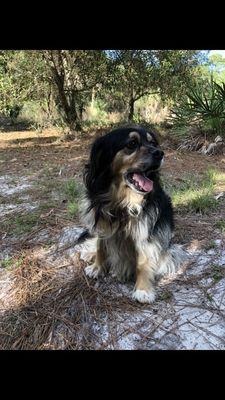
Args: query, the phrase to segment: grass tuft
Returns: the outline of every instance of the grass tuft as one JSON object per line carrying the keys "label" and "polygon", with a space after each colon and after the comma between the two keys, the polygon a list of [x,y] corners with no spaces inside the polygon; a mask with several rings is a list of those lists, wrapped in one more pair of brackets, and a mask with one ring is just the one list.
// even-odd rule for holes
{"label": "grass tuft", "polygon": [[70,178],[64,185],[64,192],[66,196],[69,201],[73,201],[78,195],[79,193],[75,180],[72,178]]}
{"label": "grass tuft", "polygon": [[209,242],[205,244],[204,248],[206,251],[216,248],[216,244],[214,240],[213,240],[209,241]]}
{"label": "grass tuft", "polygon": [[[171,188],[171,194],[174,206],[177,207],[183,207],[187,209],[192,212],[204,214],[211,210],[215,209],[219,203],[214,197],[215,193],[216,186],[218,181],[221,181],[222,174],[213,169],[209,169],[205,174],[200,183],[196,177],[190,177],[177,187]],[[225,179],[225,176],[222,177]]]}
{"label": "grass tuft", "polygon": [[17,257],[7,257],[3,260],[2,260],[0,264],[2,268],[8,269],[9,270],[15,268],[15,267],[18,268],[23,264],[24,259],[24,255],[21,255]]}
{"label": "grass tuft", "polygon": [[72,178],[71,178],[65,183],[64,188],[64,193],[68,202],[67,209],[67,213],[70,218],[73,218],[77,216],[78,210],[78,199],[80,192],[80,187],[79,189],[74,179]]}
{"label": "grass tuft", "polygon": [[20,234],[29,233],[32,229],[32,228],[38,224],[39,219],[39,215],[35,213],[31,213],[29,214],[23,215],[19,215],[15,217],[14,222],[15,226],[14,229],[14,233],[16,234]]}
{"label": "grass tuft", "polygon": [[220,219],[222,220],[217,221],[215,225],[216,227],[216,228],[220,229],[222,233],[225,232],[225,221],[224,219]]}
{"label": "grass tuft", "polygon": [[76,201],[71,201],[68,203],[67,212],[68,210],[68,215],[72,218],[76,216],[78,212],[78,205]]}
{"label": "grass tuft", "polygon": [[220,266],[218,265],[212,265],[212,273],[211,275],[215,282],[217,282],[224,278],[224,274]]}

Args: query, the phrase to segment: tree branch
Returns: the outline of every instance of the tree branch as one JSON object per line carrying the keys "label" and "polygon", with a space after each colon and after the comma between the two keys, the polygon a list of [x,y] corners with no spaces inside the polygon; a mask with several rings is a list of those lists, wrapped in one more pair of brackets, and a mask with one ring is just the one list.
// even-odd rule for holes
{"label": "tree branch", "polygon": [[160,92],[159,91],[153,92],[145,91],[147,92],[144,92],[138,96],[135,96],[134,99],[136,101],[140,99],[142,97],[146,95],[160,94]]}

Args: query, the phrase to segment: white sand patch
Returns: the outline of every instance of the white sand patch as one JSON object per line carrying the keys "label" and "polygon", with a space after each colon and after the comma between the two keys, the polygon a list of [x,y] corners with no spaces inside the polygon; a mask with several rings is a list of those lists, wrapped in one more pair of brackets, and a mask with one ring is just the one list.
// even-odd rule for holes
{"label": "white sand patch", "polygon": [[0,215],[3,216],[9,214],[17,209],[17,205],[11,204],[3,204],[5,205],[0,205]]}
{"label": "white sand patch", "polygon": [[0,269],[0,314],[9,309],[12,307],[13,301],[11,290],[13,283],[10,273]]}
{"label": "white sand patch", "polygon": [[16,177],[8,175],[3,175],[5,176],[0,176],[0,195],[5,196],[9,196],[18,193],[22,192],[32,186],[32,184],[27,182],[29,178],[25,177]]}
{"label": "white sand patch", "polygon": [[30,178],[24,176],[20,177],[16,177],[12,175],[5,175],[0,177],[0,195],[6,198],[6,200],[10,200],[10,196],[17,194],[17,199],[19,200],[18,204],[10,203],[9,202],[0,204],[0,216],[2,217],[7,216],[14,213],[14,212],[19,213],[32,211],[38,207],[38,202],[32,202],[28,200],[30,196],[24,193],[25,190],[32,187],[32,185],[28,179]]}
{"label": "white sand patch", "polygon": [[1,217],[6,216],[7,216],[14,213],[14,212],[19,213],[21,213],[25,211],[27,212],[32,211],[38,207],[39,203],[37,202],[30,202],[32,203],[28,203],[14,204],[6,204],[0,205],[0,213]]}

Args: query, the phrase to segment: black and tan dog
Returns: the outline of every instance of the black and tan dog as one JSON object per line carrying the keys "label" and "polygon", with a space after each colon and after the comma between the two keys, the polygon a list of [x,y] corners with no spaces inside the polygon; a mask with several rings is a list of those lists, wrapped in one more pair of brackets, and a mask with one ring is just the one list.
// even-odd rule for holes
{"label": "black and tan dog", "polygon": [[135,286],[133,298],[144,303],[151,303],[155,300],[154,280],[156,276],[175,272],[185,257],[185,253],[179,246],[171,244],[174,226],[172,205],[169,197],[163,190],[160,184],[159,171],[164,159],[164,154],[159,145],[154,133],[137,126],[115,130],[97,139],[92,146],[89,162],[86,166],[84,177],[86,189],[83,216],[90,233],[97,236],[95,263],[85,268],[85,272],[90,277],[96,278],[102,273],[110,271],[121,281],[135,279]]}

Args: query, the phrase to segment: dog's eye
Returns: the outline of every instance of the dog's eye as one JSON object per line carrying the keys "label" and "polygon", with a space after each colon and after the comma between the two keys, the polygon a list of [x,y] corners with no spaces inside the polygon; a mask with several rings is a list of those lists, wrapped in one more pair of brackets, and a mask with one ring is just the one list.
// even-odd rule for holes
{"label": "dog's eye", "polygon": [[126,147],[131,150],[135,150],[138,146],[138,144],[137,140],[131,140],[131,141],[127,143]]}

